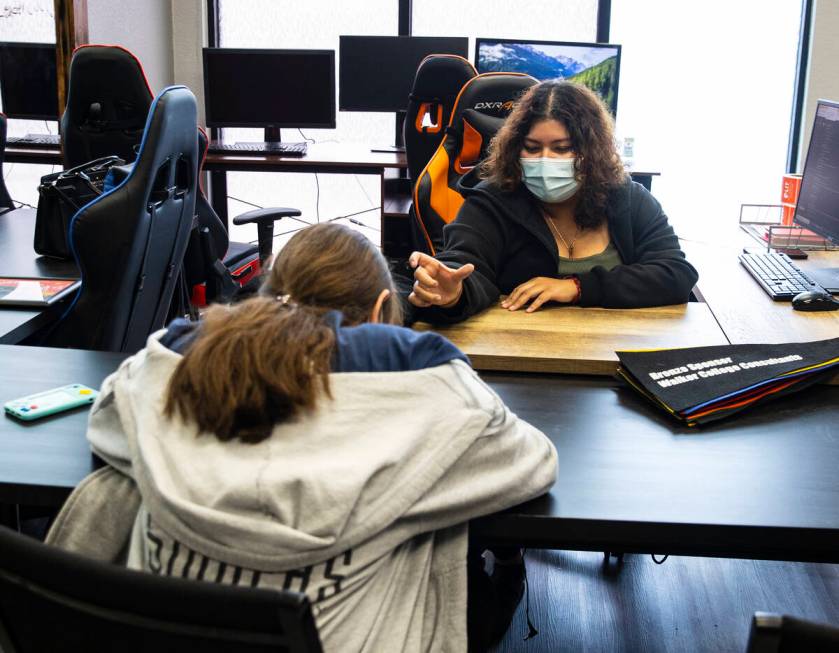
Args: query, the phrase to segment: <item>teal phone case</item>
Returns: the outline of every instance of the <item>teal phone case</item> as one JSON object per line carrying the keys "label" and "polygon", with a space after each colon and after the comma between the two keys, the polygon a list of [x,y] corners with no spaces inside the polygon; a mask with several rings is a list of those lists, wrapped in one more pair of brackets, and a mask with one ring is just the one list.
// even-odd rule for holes
{"label": "teal phone case", "polygon": [[5,411],[19,419],[29,421],[88,404],[92,404],[99,392],[81,384],[72,384],[11,400],[4,404]]}

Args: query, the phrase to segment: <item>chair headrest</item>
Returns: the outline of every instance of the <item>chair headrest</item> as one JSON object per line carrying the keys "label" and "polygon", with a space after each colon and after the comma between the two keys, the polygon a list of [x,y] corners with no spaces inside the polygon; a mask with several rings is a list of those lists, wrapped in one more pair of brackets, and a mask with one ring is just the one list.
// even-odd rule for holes
{"label": "chair headrest", "polygon": [[447,54],[432,54],[424,58],[417,69],[411,93],[411,99],[420,102],[444,101],[448,98],[450,102],[454,100],[465,82],[478,74],[472,63],[460,56]]}
{"label": "chair headrest", "polygon": [[517,73],[483,73],[469,80],[461,90],[451,117],[450,126],[456,127],[467,111],[503,120],[509,115],[517,99],[530,87],[538,83],[536,79],[528,75]]}
{"label": "chair headrest", "polygon": [[127,50],[119,46],[86,45],[77,48],[71,61],[68,84],[67,111],[76,124],[87,124],[92,128],[109,129],[133,129],[143,125],[152,101],[153,95],[139,60]]}
{"label": "chair headrest", "polygon": [[149,166],[155,168],[159,166],[170,156],[169,152],[176,151],[187,153],[195,153],[195,162],[197,167],[197,149],[198,145],[196,119],[197,112],[195,97],[186,86],[170,86],[163,90],[154,100],[149,110],[142,139],[133,171],[142,172],[142,167]]}

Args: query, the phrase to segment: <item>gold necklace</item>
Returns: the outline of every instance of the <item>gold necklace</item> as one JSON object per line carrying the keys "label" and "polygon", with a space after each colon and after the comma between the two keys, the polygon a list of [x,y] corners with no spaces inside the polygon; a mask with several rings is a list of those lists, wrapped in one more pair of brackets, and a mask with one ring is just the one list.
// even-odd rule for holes
{"label": "gold necklace", "polygon": [[569,244],[558,229],[554,224],[552,219],[546,212],[544,216],[548,224],[550,229],[559,239],[568,251],[568,259],[573,259],[573,251],[576,241],[579,237],[579,227],[577,230],[574,237]]}

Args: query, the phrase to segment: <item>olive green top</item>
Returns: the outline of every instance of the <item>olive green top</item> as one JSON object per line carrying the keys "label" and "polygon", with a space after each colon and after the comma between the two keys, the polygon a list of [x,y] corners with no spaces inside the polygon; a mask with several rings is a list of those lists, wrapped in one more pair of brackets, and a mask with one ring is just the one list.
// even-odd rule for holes
{"label": "olive green top", "polygon": [[559,257],[558,273],[563,276],[580,274],[588,272],[596,266],[600,266],[609,270],[623,263],[615,246],[610,240],[608,246],[600,253],[586,257],[570,259],[569,258]]}

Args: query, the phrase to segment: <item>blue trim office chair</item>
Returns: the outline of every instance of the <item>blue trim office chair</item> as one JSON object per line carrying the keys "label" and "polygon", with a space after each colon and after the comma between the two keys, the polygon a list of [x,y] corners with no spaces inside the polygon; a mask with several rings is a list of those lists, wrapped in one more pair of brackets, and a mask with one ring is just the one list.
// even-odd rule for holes
{"label": "blue trim office chair", "polygon": [[82,285],[74,300],[43,344],[88,349],[133,352],[143,347],[149,334],[164,326],[179,276],[194,216],[197,190],[198,155],[195,97],[185,86],[175,86],[163,90],[151,105],[137,158],[121,182],[80,209],[71,219],[67,241],[81,271]]}

